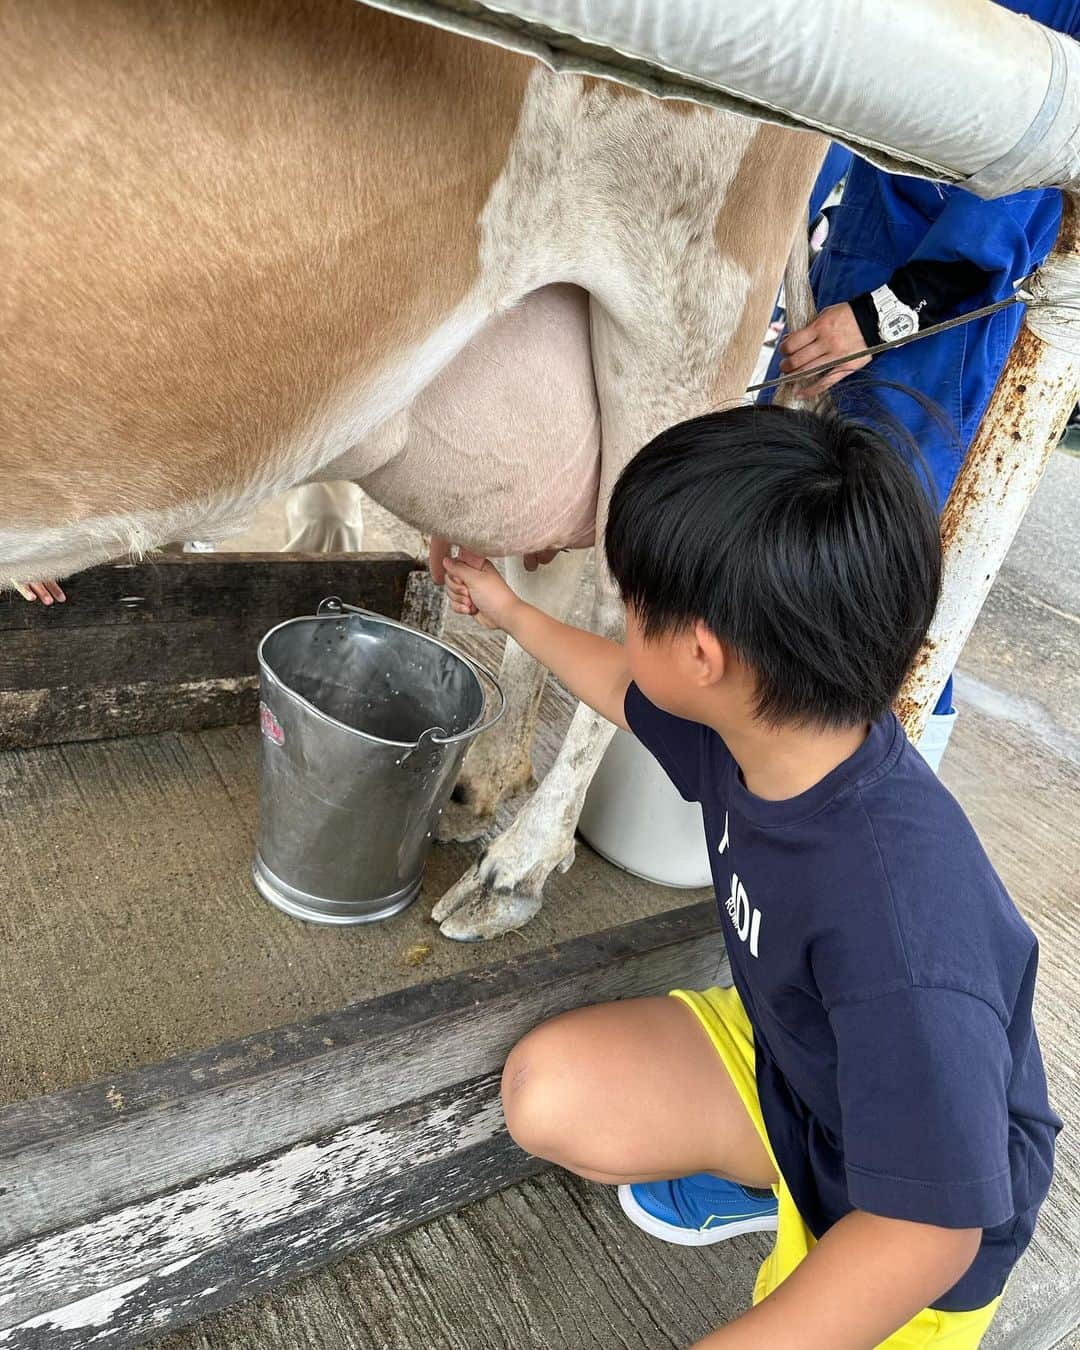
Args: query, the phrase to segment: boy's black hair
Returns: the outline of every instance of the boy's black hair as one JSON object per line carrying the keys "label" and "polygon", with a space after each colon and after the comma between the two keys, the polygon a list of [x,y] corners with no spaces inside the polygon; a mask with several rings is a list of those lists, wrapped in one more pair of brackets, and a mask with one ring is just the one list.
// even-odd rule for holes
{"label": "boy's black hair", "polygon": [[935,513],[907,455],[865,425],[838,417],[769,406],[738,406],[675,425],[646,445],[623,472],[614,489],[606,531],[606,554],[613,576],[648,638],[702,621],[752,668],[758,681],[757,716],[771,724],[790,722],[843,727],[878,718],[892,703],[925,635],[937,603],[941,574],[940,537]]}

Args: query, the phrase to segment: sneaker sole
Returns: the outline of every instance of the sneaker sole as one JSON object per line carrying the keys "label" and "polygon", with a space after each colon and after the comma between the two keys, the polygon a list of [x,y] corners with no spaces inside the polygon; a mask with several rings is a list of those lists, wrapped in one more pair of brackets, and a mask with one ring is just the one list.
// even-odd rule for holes
{"label": "sneaker sole", "polygon": [[648,1213],[635,1199],[630,1185],[619,1185],[618,1190],[619,1202],[624,1213],[635,1225],[655,1238],[676,1245],[697,1247],[714,1244],[739,1235],[756,1232],[774,1232],[777,1228],[777,1216],[765,1215],[736,1221],[713,1228],[693,1230],[669,1224]]}

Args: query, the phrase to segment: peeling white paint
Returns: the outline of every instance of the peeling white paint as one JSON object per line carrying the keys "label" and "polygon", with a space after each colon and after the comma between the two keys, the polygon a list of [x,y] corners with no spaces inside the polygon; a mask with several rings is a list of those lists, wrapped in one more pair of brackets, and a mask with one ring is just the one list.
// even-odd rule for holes
{"label": "peeling white paint", "polygon": [[[460,1096],[436,1105],[419,1119],[406,1111],[401,1124],[366,1122],[350,1125],[324,1141],[299,1145],[258,1165],[227,1176],[212,1177],[193,1186],[129,1206],[79,1227],[25,1244],[0,1259],[0,1306],[22,1306],[33,1296],[38,1308],[61,1291],[94,1283],[105,1288],[61,1309],[42,1313],[0,1335],[1,1348],[17,1329],[57,1325],[87,1326],[108,1323],[128,1293],[155,1278],[172,1276],[221,1245],[223,1232],[235,1240],[322,1206],[378,1178],[400,1173],[491,1138],[503,1125],[496,1080],[464,1088]],[[396,1220],[391,1208],[371,1214],[364,1226],[367,1233]],[[144,1271],[137,1279],[112,1283],[143,1263]],[[318,1240],[319,1234],[303,1234],[291,1245],[299,1247]]]}
{"label": "peeling white paint", "polygon": [[11,1341],[17,1332],[30,1329],[47,1328],[51,1330],[77,1331],[96,1326],[105,1326],[111,1322],[130,1294],[143,1287],[149,1282],[149,1276],[143,1276],[95,1293],[67,1305],[26,1321],[19,1326],[0,1333],[0,1346]]}
{"label": "peeling white paint", "polygon": [[158,1276],[167,1276],[175,1273],[200,1259],[201,1253],[196,1253],[191,1255],[162,1268],[157,1273]]}

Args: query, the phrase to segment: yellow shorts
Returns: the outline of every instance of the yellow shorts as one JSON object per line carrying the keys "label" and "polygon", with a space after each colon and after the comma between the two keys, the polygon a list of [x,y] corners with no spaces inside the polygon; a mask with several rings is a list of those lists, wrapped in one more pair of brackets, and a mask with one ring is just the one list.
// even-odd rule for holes
{"label": "yellow shorts", "polygon": [[[671,995],[684,1001],[695,1013],[711,1039],[775,1167],[776,1161],[768,1138],[756,1086],[754,1041],[751,1025],[735,988],[713,988],[703,991],[674,990]],[[878,1346],[876,1350],[921,1350],[922,1346],[943,1350],[976,1350],[1001,1300],[997,1299],[983,1308],[971,1311],[949,1312],[926,1308]],[[774,1248],[759,1270],[753,1294],[754,1304],[761,1301],[780,1285],[814,1247],[816,1239],[797,1210],[792,1195],[782,1178],[774,1189],[778,1199],[778,1229]]]}

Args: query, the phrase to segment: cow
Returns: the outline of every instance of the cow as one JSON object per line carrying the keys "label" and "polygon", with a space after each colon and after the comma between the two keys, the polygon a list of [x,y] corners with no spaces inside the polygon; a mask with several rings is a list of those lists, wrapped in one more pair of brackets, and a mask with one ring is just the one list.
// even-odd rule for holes
{"label": "cow", "polygon": [[[297,484],[349,479],[407,522],[482,555],[555,557],[551,564],[514,580],[551,613],[564,613],[580,577],[584,546],[602,535],[607,499],[621,467],[661,427],[737,398],[750,374],[824,148],[822,138],[550,71],[529,59],[344,0],[206,0],[167,7],[145,0],[11,0],[0,17],[0,171],[4,268],[0,280],[0,581],[11,587],[149,551],[173,539],[226,537],[263,501]],[[579,706],[554,766],[516,819],[433,911],[447,937],[494,938],[536,914],[548,875],[572,856],[576,816],[613,728]],[[464,795],[481,824],[528,775],[527,743],[540,685],[535,668],[511,644],[504,661],[513,710],[469,760]],[[594,627],[618,635],[622,608],[603,565],[596,567]]]}

